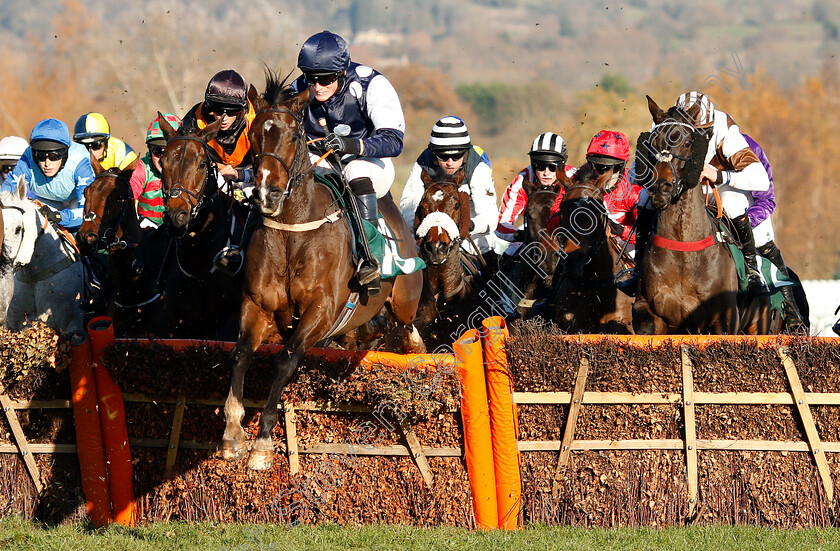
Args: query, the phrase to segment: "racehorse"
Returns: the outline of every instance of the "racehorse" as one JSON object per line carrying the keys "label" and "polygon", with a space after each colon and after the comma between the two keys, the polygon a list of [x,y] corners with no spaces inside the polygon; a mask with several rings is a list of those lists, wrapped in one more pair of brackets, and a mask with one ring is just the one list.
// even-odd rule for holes
{"label": "racehorse", "polygon": [[[277,406],[282,391],[306,351],[317,343],[352,330],[369,320],[385,306],[399,324],[406,349],[422,352],[425,348],[413,324],[422,286],[422,271],[383,280],[380,294],[373,297],[358,292],[352,251],[353,237],[350,226],[336,199],[325,185],[315,180],[301,114],[309,99],[309,89],[297,94],[271,71],[266,70],[266,90],[260,98],[251,85],[249,96],[257,112],[249,133],[253,151],[258,152],[255,171],[256,181],[253,198],[263,215],[263,226],[256,228],[245,258],[244,295],[240,317],[240,335],[233,352],[233,369],[229,394],[225,404],[226,425],[223,438],[223,456],[228,460],[238,460],[246,454],[245,434],[241,425],[244,414],[242,402],[244,376],[255,351],[272,330],[280,332],[285,347],[275,356],[276,368],[266,404],[261,414],[259,432],[250,453],[248,467],[255,470],[266,470],[274,463],[271,431],[278,419]],[[394,230],[403,258],[417,257],[416,245],[393,200],[388,195],[379,200],[379,211]],[[356,199],[345,188],[344,197],[351,201]]]}
{"label": "racehorse", "polygon": [[615,287],[616,274],[624,268],[620,247],[611,232],[607,219],[608,213],[604,202],[605,188],[611,176],[609,172],[599,176],[589,162],[580,168],[567,187],[560,206],[560,219],[558,229],[554,232],[561,247],[560,260],[557,266],[553,320],[566,333],[595,333],[632,334],[632,299]]}
{"label": "racehorse", "polygon": [[104,170],[95,155],[91,155],[91,162],[95,176],[94,180],[85,190],[84,220],[77,233],[77,242],[81,253],[89,258],[101,249],[107,250],[109,286],[111,290],[107,305],[108,313],[113,320],[115,332],[121,336],[159,335],[162,328],[160,293],[156,289],[155,275],[138,270],[134,267],[135,253],[144,236],[136,210],[130,179],[138,160],[120,172]]}
{"label": "racehorse", "polygon": [[167,332],[174,336],[188,336],[194,338],[234,338],[236,322],[241,301],[241,274],[234,277],[216,269],[213,264],[214,257],[231,242],[233,224],[244,225],[247,215],[247,208],[219,190],[217,173],[211,148],[206,144],[218,134],[221,121],[216,121],[202,129],[187,134],[174,130],[161,114],[160,127],[168,143],[161,158],[162,176],[161,180],[166,208],[165,227],[171,237],[161,272],[165,285],[163,309]]}
{"label": "racehorse", "polygon": [[66,334],[84,331],[83,311],[80,306],[83,293],[83,265],[70,237],[66,240],[40,211],[34,202],[26,198],[27,188],[25,180],[20,178],[14,191],[0,194],[3,211],[4,238],[3,255],[0,266],[0,309],[7,327],[14,330],[22,330],[28,321],[39,319],[46,322],[49,327]]}
{"label": "racehorse", "polygon": [[736,268],[726,244],[717,238],[718,230],[716,221],[707,214],[704,189],[699,184],[710,135],[690,124],[701,104],[696,103],[687,112],[675,106],[665,112],[648,96],[648,104],[654,125],[648,137],[643,132],[637,147],[644,155],[637,155],[636,167],[645,172],[638,179],[649,191],[652,206],[658,210],[655,228],[642,261],[638,296],[633,307],[633,327],[638,334],[668,333],[759,334],[770,333],[773,317],[767,297],[739,298]]}
{"label": "racehorse", "polygon": [[418,315],[418,325],[429,328],[428,335],[437,343],[450,343],[459,338],[452,334],[478,306],[480,282],[478,260],[462,251],[461,243],[469,236],[470,214],[470,201],[468,193],[458,190],[465,178],[465,171],[459,171],[450,180],[434,181],[433,177],[424,171],[421,175],[425,190],[415,212],[414,229],[421,257],[426,264],[426,286],[423,294],[421,311]]}

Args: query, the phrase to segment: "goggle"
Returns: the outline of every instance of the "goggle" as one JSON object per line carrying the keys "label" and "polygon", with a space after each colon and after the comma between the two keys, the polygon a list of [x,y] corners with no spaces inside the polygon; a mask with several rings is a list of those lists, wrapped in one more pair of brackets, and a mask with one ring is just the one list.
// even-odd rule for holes
{"label": "goggle", "polygon": [[557,172],[559,168],[559,164],[555,162],[535,161],[531,164],[536,172],[541,172],[546,170],[550,170],[553,172]]}
{"label": "goggle", "polygon": [[100,140],[84,143],[85,147],[89,150],[98,150],[104,148],[106,140],[104,139],[100,139]]}
{"label": "goggle", "polygon": [[465,156],[466,151],[460,151],[453,153],[435,153],[435,157],[442,162],[445,162],[450,160],[454,161],[458,160]]}
{"label": "goggle", "polygon": [[151,156],[160,156],[162,155],[164,151],[166,146],[157,145],[149,144],[148,146],[148,150]]}
{"label": "goggle", "polygon": [[591,163],[595,171],[602,174],[606,172],[612,171],[618,165],[610,164]]}
{"label": "goggle", "polygon": [[0,167],[0,175],[4,176],[11,172],[14,169],[15,165],[13,164],[5,164],[1,166]]}
{"label": "goggle", "polygon": [[48,160],[52,161],[56,161],[61,160],[65,156],[65,152],[61,151],[42,151],[34,151],[33,154],[34,159],[38,162],[44,162]]}
{"label": "goggle", "polygon": [[332,84],[337,81],[339,77],[339,73],[335,73],[313,74],[309,73],[304,75],[308,85],[314,86],[316,84],[323,86],[328,86]]}
{"label": "goggle", "polygon": [[208,112],[213,114],[224,115],[232,117],[239,115],[244,109],[240,107],[230,106],[225,106],[217,104],[211,103],[207,103],[207,108]]}

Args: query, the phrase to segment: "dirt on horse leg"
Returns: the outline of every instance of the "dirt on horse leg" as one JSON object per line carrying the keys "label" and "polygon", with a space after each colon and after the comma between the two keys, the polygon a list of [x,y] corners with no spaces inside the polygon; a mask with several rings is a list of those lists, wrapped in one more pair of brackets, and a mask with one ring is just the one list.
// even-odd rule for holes
{"label": "dirt on horse leg", "polygon": [[244,458],[247,453],[245,433],[241,425],[245,411],[242,403],[244,380],[245,374],[251,363],[254,353],[264,340],[270,325],[261,310],[250,301],[245,300],[243,304],[243,310],[241,326],[241,334],[233,351],[233,366],[230,390],[224,406],[226,423],[223,438],[223,458],[228,461],[234,461]]}

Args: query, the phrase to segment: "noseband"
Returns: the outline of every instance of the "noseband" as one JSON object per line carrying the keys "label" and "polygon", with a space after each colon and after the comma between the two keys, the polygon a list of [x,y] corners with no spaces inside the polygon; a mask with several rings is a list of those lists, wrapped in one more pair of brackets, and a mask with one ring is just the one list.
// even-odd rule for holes
{"label": "noseband", "polygon": [[[190,206],[190,218],[195,217],[200,210],[215,197],[217,190],[217,169],[211,158],[210,148],[206,142],[197,138],[190,136],[174,136],[167,142],[170,143],[177,141],[193,141],[202,145],[207,156],[208,165],[206,171],[206,177],[201,187],[196,194],[185,188],[182,183],[182,176],[186,155],[182,154],[180,162],[177,180],[170,188],[168,192],[163,194],[164,199],[167,204],[170,199],[181,197],[182,194],[186,196],[185,202]],[[205,195],[205,191],[208,187],[208,183],[211,183],[213,191],[209,196]]]}

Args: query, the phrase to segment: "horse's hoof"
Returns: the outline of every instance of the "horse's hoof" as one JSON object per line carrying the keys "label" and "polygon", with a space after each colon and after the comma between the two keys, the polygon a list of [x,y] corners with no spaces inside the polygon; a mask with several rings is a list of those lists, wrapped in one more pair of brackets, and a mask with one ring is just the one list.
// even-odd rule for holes
{"label": "horse's hoof", "polygon": [[224,441],[222,450],[224,460],[232,462],[233,461],[237,461],[243,459],[248,452],[247,447],[244,442],[238,441]]}
{"label": "horse's hoof", "polygon": [[274,450],[251,450],[248,462],[248,467],[250,470],[263,471],[270,469],[273,465]]}

